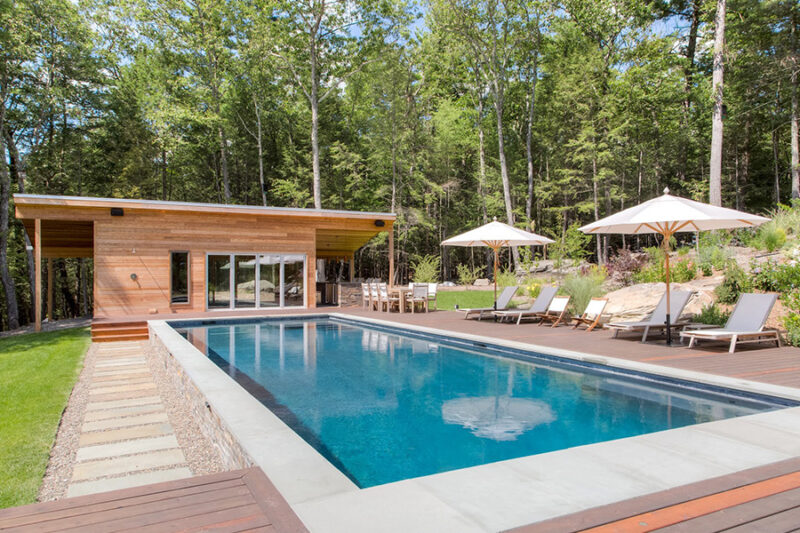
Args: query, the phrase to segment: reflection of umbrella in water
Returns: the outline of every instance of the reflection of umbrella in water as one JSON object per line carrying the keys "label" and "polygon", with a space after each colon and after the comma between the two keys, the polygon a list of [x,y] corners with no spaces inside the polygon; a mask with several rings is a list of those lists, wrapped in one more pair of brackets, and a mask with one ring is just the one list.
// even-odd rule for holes
{"label": "reflection of umbrella in water", "polygon": [[502,396],[468,397],[451,399],[444,402],[442,408],[442,417],[445,422],[451,424],[459,424],[470,430],[476,437],[485,438],[497,441],[511,441],[536,426],[554,421],[556,417],[548,404],[542,401],[523,398],[514,398],[504,395]]}

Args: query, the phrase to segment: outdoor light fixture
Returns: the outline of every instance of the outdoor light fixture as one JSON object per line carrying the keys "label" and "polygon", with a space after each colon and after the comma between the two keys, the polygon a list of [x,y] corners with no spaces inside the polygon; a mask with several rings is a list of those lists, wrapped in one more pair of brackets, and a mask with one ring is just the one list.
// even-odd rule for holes
{"label": "outdoor light fixture", "polygon": [[383,227],[385,226],[385,222],[382,220],[376,220],[375,219],[374,224],[376,227]]}
{"label": "outdoor light fixture", "polygon": [[133,281],[137,281],[138,277],[136,273],[132,273],[131,272],[130,277]]}
{"label": "outdoor light fixture", "polygon": [[112,207],[111,209],[110,207],[110,212],[111,216],[124,216],[124,212],[123,208],[116,207]]}

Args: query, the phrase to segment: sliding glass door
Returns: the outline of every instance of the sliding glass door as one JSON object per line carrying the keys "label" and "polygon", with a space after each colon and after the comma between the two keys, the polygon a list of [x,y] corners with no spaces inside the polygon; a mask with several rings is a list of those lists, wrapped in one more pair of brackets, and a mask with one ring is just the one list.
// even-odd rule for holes
{"label": "sliding glass door", "polygon": [[288,307],[301,307],[305,305],[305,278],[306,256],[295,254],[290,255],[270,254],[207,254],[207,309],[242,309]]}

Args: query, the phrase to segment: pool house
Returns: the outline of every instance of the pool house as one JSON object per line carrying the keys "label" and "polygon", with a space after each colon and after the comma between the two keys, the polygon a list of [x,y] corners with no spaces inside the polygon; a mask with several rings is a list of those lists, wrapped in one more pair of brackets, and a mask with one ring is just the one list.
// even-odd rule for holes
{"label": "pool house", "polygon": [[[35,258],[36,328],[41,329],[43,302],[42,261],[57,258],[82,257],[94,259],[93,294],[94,308],[93,337],[98,340],[147,338],[146,320],[179,315],[198,317],[234,312],[238,314],[261,313],[272,310],[316,308],[319,303],[335,303],[335,285],[326,282],[322,273],[317,273],[317,259],[349,261],[349,278],[354,276],[354,253],[381,232],[388,232],[389,278],[393,272],[393,226],[395,214],[312,209],[286,208],[159,201],[18,194],[14,196],[17,218],[22,219],[32,244]],[[47,301],[52,302],[52,283],[46,283]]]}

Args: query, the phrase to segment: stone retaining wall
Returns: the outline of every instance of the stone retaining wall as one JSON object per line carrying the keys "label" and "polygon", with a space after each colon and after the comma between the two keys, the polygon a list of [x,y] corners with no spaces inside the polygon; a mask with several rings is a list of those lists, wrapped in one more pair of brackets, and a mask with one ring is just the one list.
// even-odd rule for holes
{"label": "stone retaining wall", "polygon": [[215,445],[225,468],[232,470],[251,467],[256,464],[241,447],[222,421],[209,404],[203,394],[186,374],[179,362],[175,360],[159,337],[151,333],[150,338],[150,344],[153,352],[164,365],[167,375],[171,377],[172,384],[185,400],[203,434]]}

